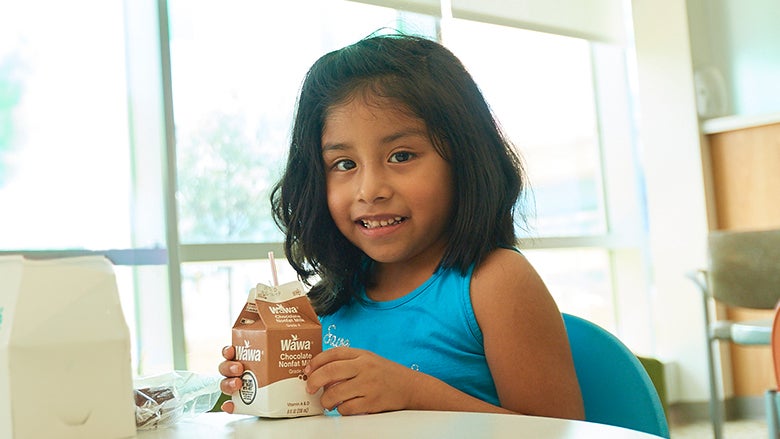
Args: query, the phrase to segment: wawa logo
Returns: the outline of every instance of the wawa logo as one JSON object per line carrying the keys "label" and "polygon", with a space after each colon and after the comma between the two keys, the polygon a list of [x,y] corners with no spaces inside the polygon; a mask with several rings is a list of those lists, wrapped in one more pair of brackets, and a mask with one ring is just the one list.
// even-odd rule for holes
{"label": "wawa logo", "polygon": [[254,349],[250,347],[250,343],[248,340],[244,340],[244,346],[235,346],[236,350],[236,360],[243,361],[253,361],[257,362],[261,361],[263,353],[262,349]]}
{"label": "wawa logo", "polygon": [[280,340],[281,344],[281,351],[292,351],[311,350],[311,340],[298,340],[298,336],[292,333],[290,339],[284,339]]}
{"label": "wawa logo", "polygon": [[294,306],[286,307],[281,303],[280,303],[275,306],[269,307],[269,311],[274,315],[279,314],[297,314],[298,312],[297,307]]}

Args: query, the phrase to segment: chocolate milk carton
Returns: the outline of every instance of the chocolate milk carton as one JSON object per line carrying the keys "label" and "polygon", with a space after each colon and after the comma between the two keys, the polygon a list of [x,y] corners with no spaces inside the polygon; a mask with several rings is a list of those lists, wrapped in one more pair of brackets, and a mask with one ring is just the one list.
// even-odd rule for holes
{"label": "chocolate milk carton", "polygon": [[243,364],[245,371],[242,376],[243,387],[231,397],[235,405],[234,413],[245,414],[267,417],[294,417],[314,415],[324,413],[319,403],[320,393],[311,395],[306,392],[304,368],[313,357],[322,350],[321,325],[299,281],[276,286],[258,285],[250,291],[249,298],[232,329],[232,340],[236,353],[236,360]]}

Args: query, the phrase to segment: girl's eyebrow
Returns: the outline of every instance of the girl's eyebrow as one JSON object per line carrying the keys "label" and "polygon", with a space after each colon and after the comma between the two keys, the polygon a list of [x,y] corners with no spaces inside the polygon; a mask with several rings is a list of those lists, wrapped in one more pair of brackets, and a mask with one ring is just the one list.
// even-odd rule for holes
{"label": "girl's eyebrow", "polygon": [[423,136],[427,136],[427,132],[423,129],[415,127],[412,127],[405,129],[389,135],[382,138],[381,141],[382,144],[391,143],[399,139],[406,137]]}
{"label": "girl's eyebrow", "polygon": [[[380,144],[388,144],[405,137],[413,137],[418,136],[422,137],[427,136],[427,131],[420,128],[412,127],[410,128],[404,129],[385,136],[380,139]],[[344,150],[349,148],[346,144],[342,142],[336,143],[324,143],[322,146],[322,152]]]}
{"label": "girl's eyebrow", "polygon": [[330,151],[336,151],[343,150],[347,149],[347,146],[343,143],[324,143],[321,148],[323,153]]}

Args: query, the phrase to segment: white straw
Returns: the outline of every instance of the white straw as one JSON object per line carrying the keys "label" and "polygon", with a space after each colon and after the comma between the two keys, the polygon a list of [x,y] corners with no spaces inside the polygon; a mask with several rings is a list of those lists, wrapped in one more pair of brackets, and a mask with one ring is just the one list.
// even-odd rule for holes
{"label": "white straw", "polygon": [[270,262],[272,276],[273,286],[278,286],[278,282],[277,271],[275,263],[274,254],[271,250],[268,254],[268,258]]}

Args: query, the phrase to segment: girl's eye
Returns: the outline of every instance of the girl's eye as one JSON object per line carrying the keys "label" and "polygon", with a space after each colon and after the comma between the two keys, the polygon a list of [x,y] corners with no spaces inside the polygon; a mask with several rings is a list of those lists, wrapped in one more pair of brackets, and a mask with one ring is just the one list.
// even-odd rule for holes
{"label": "girl's eye", "polygon": [[335,163],[333,167],[337,170],[344,171],[350,170],[354,168],[355,168],[356,165],[354,161],[344,159],[346,160],[341,160]]}
{"label": "girl's eye", "polygon": [[412,158],[413,154],[409,152],[397,152],[391,155],[390,161],[395,163],[408,161]]}

